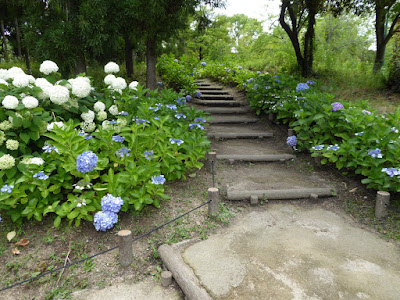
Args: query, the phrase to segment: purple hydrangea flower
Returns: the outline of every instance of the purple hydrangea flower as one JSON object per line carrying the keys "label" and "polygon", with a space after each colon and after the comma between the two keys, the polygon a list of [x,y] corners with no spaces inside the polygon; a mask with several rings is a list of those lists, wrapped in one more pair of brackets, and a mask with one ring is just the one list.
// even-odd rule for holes
{"label": "purple hydrangea flower", "polygon": [[192,100],[192,96],[188,95],[185,97],[186,101],[191,101]]}
{"label": "purple hydrangea flower", "polygon": [[391,168],[384,168],[383,167],[382,172],[384,172],[391,177],[395,176],[400,175],[400,171],[399,169]]}
{"label": "purple hydrangea flower", "polygon": [[121,142],[123,142],[125,138],[121,136],[112,136],[112,141],[117,142],[123,143]]}
{"label": "purple hydrangea flower", "polygon": [[95,169],[97,166],[98,158],[96,154],[91,151],[86,151],[79,155],[78,156],[76,161],[77,165],[77,170],[82,173],[86,173],[91,171]]}
{"label": "purple hydrangea flower", "polygon": [[118,213],[124,203],[124,201],[120,198],[122,197],[115,197],[112,195],[108,193],[108,194],[102,197],[101,202],[101,206],[103,211]]}
{"label": "purple hydrangea flower", "polygon": [[49,178],[49,176],[45,174],[44,173],[43,171],[39,171],[39,172],[34,174],[33,177],[34,178],[38,178],[40,180],[45,180]]}
{"label": "purple hydrangea flower", "polygon": [[259,75],[261,74],[261,71],[259,71],[255,72]]}
{"label": "purple hydrangea flower", "polygon": [[3,188],[0,189],[1,192],[11,193],[13,188],[14,188],[14,185],[10,185],[4,184]]}
{"label": "purple hydrangea flower", "polygon": [[365,114],[371,115],[372,113],[370,111],[366,110],[362,110],[362,113]]}
{"label": "purple hydrangea flower", "polygon": [[371,150],[367,153],[370,155],[372,156],[370,157],[376,158],[374,157],[378,158],[382,158],[381,150],[377,148],[375,150]]}
{"label": "purple hydrangea flower", "polygon": [[196,91],[194,95],[194,97],[199,98],[201,98],[202,95],[200,91]]}
{"label": "purple hydrangea flower", "polygon": [[205,62],[201,62],[201,66],[204,66],[202,67],[206,66],[207,63]]}
{"label": "purple hydrangea flower", "polygon": [[297,144],[297,140],[296,136],[292,135],[294,136],[289,136],[287,139],[287,145],[291,147],[295,147]]}
{"label": "purple hydrangea flower", "polygon": [[306,83],[300,83],[298,84],[297,84],[296,88],[296,92],[304,91],[305,90],[309,89],[309,85]]}
{"label": "purple hydrangea flower", "polygon": [[238,66],[238,69],[240,70],[244,69],[240,66]]}
{"label": "purple hydrangea flower", "polygon": [[130,156],[130,153],[131,149],[126,148],[122,148],[118,150],[117,149],[116,154],[122,157],[126,156],[126,157]]}
{"label": "purple hydrangea flower", "polygon": [[170,138],[169,140],[171,144],[177,144],[178,146],[182,144],[184,142],[183,140]]}
{"label": "purple hydrangea flower", "polygon": [[118,221],[118,216],[116,213],[108,211],[98,211],[94,216],[94,221],[93,223],[97,231],[105,231],[112,228]]}
{"label": "purple hydrangea flower", "polygon": [[155,176],[151,177],[152,183],[152,184],[159,185],[161,184],[162,185],[165,183],[166,179],[165,180],[164,175],[158,175],[160,176]]}
{"label": "purple hydrangea flower", "polygon": [[153,150],[148,150],[150,151],[144,151],[144,155],[147,160],[151,160],[153,158],[152,154],[153,156],[154,152]]}
{"label": "purple hydrangea flower", "polygon": [[175,117],[178,119],[183,118],[184,119],[187,117],[183,114],[175,114]]}
{"label": "purple hydrangea flower", "polygon": [[335,102],[331,104],[332,106],[331,112],[332,111],[336,111],[344,108],[344,106],[339,102]]}
{"label": "purple hydrangea flower", "polygon": [[196,129],[204,129],[204,127],[202,125],[194,123],[190,124],[189,125],[190,130],[191,129],[195,128]]}

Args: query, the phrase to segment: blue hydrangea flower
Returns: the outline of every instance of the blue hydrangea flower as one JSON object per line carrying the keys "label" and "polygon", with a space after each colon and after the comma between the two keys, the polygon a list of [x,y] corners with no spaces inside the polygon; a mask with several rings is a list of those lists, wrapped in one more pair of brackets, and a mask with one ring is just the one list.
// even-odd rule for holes
{"label": "blue hydrangea flower", "polygon": [[163,85],[163,83],[161,82],[156,83],[158,84],[158,86],[162,87]]}
{"label": "blue hydrangea flower", "polygon": [[105,231],[111,229],[118,221],[118,216],[116,213],[108,211],[99,211],[94,215],[94,219],[93,223],[96,230],[99,231]]}
{"label": "blue hydrangea flower", "polygon": [[278,83],[278,84],[282,82],[278,79],[277,78],[274,82]]}
{"label": "blue hydrangea flower", "polygon": [[158,121],[160,120],[158,116],[155,116],[154,119]]}
{"label": "blue hydrangea flower", "polygon": [[185,97],[186,101],[191,101],[192,100],[192,96],[188,95]]}
{"label": "blue hydrangea flower", "polygon": [[152,184],[159,185],[161,184],[162,185],[165,183],[166,179],[165,180],[164,175],[158,175],[160,176],[155,176],[151,177],[152,183]]}
{"label": "blue hydrangea flower", "polygon": [[274,78],[279,78],[279,75],[275,75],[275,76],[272,77]]}
{"label": "blue hydrangea flower", "polygon": [[10,185],[4,184],[3,188],[0,189],[1,192],[11,193],[13,188],[14,188],[14,185]]}
{"label": "blue hydrangea flower", "polygon": [[88,136],[84,136],[85,141],[86,140],[89,140],[94,137],[90,135],[86,135]]}
{"label": "blue hydrangea flower", "polygon": [[187,117],[183,114],[175,114],[175,117],[178,119],[183,118],[184,119]]}
{"label": "blue hydrangea flower", "polygon": [[392,127],[391,130],[391,132],[399,133],[399,131],[396,127]]}
{"label": "blue hydrangea flower", "polygon": [[207,121],[205,119],[201,118],[196,118],[195,117],[194,122],[199,123],[204,123]]}
{"label": "blue hydrangea flower", "polygon": [[204,127],[203,126],[199,124],[193,123],[194,124],[189,124],[189,128],[191,129],[195,128],[196,129],[204,129]]}
{"label": "blue hydrangea flower", "polygon": [[126,148],[122,148],[118,150],[117,149],[116,154],[122,157],[126,156],[126,157],[130,156],[130,153],[131,149]]}
{"label": "blue hydrangea flower", "polygon": [[158,111],[159,109],[159,107],[157,106],[153,107],[149,107],[150,110]]}
{"label": "blue hydrangea flower", "polygon": [[119,111],[119,115],[125,116],[130,114],[129,113],[124,111],[120,112]]}
{"label": "blue hydrangea flower", "polygon": [[295,147],[297,144],[297,140],[296,136],[292,135],[294,136],[289,136],[287,139],[287,145],[291,147]]}
{"label": "blue hydrangea flower", "polygon": [[177,144],[178,146],[182,144],[184,142],[183,140],[170,138],[169,140],[171,144]]}
{"label": "blue hydrangea flower", "polygon": [[207,63],[205,62],[201,62],[201,66],[204,66],[202,67],[206,66]]}
{"label": "blue hydrangea flower", "polygon": [[177,109],[177,106],[174,104],[168,104],[164,106],[168,107],[167,108],[175,110]]}
{"label": "blue hydrangea flower", "polygon": [[372,156],[370,157],[376,158],[374,157],[378,158],[382,158],[381,150],[377,148],[375,150],[371,150],[367,153],[370,155]]}
{"label": "blue hydrangea flower", "polygon": [[1,215],[0,217],[0,223],[2,220]]}
{"label": "blue hydrangea flower", "polygon": [[361,136],[365,133],[363,132],[358,132],[360,133],[355,133],[355,136]]}
{"label": "blue hydrangea flower", "polygon": [[238,66],[238,69],[240,70],[244,69],[240,66]]}
{"label": "blue hydrangea flower", "polygon": [[108,193],[108,194],[102,197],[101,202],[101,207],[103,211],[118,213],[124,203],[124,201],[120,198],[122,197],[115,197],[112,195]]}
{"label": "blue hydrangea flower", "polygon": [[201,98],[202,95],[200,91],[196,91],[194,95],[194,97],[199,98]]}
{"label": "blue hydrangea flower", "polygon": [[184,97],[182,97],[177,100],[176,101],[178,105],[185,104],[186,102],[186,98]]}
{"label": "blue hydrangea flower", "polygon": [[108,124],[114,125],[118,123],[118,120],[110,120],[112,121],[108,121]]}
{"label": "blue hydrangea flower", "polygon": [[117,142],[123,143],[121,142],[123,142],[125,138],[121,136],[112,136],[112,141]]}
{"label": "blue hydrangea flower", "polygon": [[136,121],[137,124],[140,125],[147,123],[149,123],[151,122],[145,119],[135,118],[131,119],[134,121]]}
{"label": "blue hydrangea flower", "polygon": [[45,174],[44,173],[43,171],[39,171],[39,172],[34,174],[33,177],[34,178],[38,178],[40,180],[45,180],[49,178],[49,176]]}
{"label": "blue hydrangea flower", "polygon": [[59,151],[55,146],[47,145],[43,147],[42,146],[42,151],[43,149],[45,153],[51,153],[52,151],[56,151],[54,152],[59,153]]}
{"label": "blue hydrangea flower", "polygon": [[384,168],[383,167],[382,172],[384,172],[391,177],[395,176],[400,175],[400,171],[399,169],[391,168]]}
{"label": "blue hydrangea flower", "polygon": [[324,147],[324,145],[316,145],[318,146],[313,146],[312,149],[318,151],[322,150]]}
{"label": "blue hydrangea flower", "polygon": [[148,150],[150,151],[144,151],[144,155],[147,160],[151,160],[153,158],[152,154],[153,156],[154,152],[153,150]]}
{"label": "blue hydrangea flower", "polygon": [[95,169],[97,166],[98,158],[96,154],[91,151],[86,151],[79,155],[78,155],[76,163],[77,163],[77,170],[82,173],[86,173],[91,171]]}
{"label": "blue hydrangea flower", "polygon": [[365,114],[371,115],[372,113],[370,111],[366,110],[362,110],[362,113]]}
{"label": "blue hydrangea flower", "polygon": [[259,75],[261,74],[261,71],[259,71],[255,72]]}
{"label": "blue hydrangea flower", "polygon": [[309,85],[312,85],[316,83],[312,80],[308,80],[306,83]]}
{"label": "blue hydrangea flower", "polygon": [[85,131],[81,130],[80,132],[79,130],[78,136],[84,136],[85,135]]}
{"label": "blue hydrangea flower", "polygon": [[329,145],[327,148],[327,150],[336,151],[340,149],[340,147],[336,144],[334,145]]}
{"label": "blue hydrangea flower", "polygon": [[307,83],[300,83],[298,84],[297,84],[296,88],[296,92],[304,91],[305,90],[309,89],[309,87]]}
{"label": "blue hydrangea flower", "polygon": [[247,82],[248,84],[252,82],[253,80],[253,78],[251,78],[247,80]]}
{"label": "blue hydrangea flower", "polygon": [[254,85],[254,89],[258,89],[258,85],[256,85],[258,84]]}
{"label": "blue hydrangea flower", "polygon": [[332,111],[336,111],[344,108],[344,106],[339,102],[335,102],[331,104],[332,106],[331,112]]}

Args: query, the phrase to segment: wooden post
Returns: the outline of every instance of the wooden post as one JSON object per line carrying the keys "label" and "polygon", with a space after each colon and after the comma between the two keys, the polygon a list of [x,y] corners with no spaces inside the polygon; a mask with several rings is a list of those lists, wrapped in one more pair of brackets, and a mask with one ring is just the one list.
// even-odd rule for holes
{"label": "wooden post", "polygon": [[218,214],[219,210],[219,203],[220,201],[219,192],[218,188],[213,187],[208,189],[208,200],[212,200],[211,201],[208,205],[208,215],[210,216],[214,216]]}
{"label": "wooden post", "polygon": [[295,133],[294,129],[288,129],[288,137],[296,135],[295,134]]}
{"label": "wooden post", "polygon": [[133,259],[132,242],[132,232],[129,230],[122,230],[118,232],[119,257],[119,262],[122,267],[126,267],[130,265],[131,265]]}
{"label": "wooden post", "polygon": [[210,152],[208,153],[207,154],[207,166],[208,172],[212,174],[214,171],[214,175],[216,172],[216,168],[217,156],[216,152]]}
{"label": "wooden post", "polygon": [[254,196],[250,196],[250,205],[253,206],[257,206],[258,204],[258,196],[252,195]]}
{"label": "wooden post", "polygon": [[164,288],[165,287],[169,286],[172,282],[172,273],[169,271],[164,271],[162,272],[161,273],[161,284]]}
{"label": "wooden post", "polygon": [[389,192],[381,191],[377,191],[376,199],[375,216],[377,218],[381,218],[386,216],[388,212],[387,209],[388,204],[389,206],[390,198],[390,194]]}

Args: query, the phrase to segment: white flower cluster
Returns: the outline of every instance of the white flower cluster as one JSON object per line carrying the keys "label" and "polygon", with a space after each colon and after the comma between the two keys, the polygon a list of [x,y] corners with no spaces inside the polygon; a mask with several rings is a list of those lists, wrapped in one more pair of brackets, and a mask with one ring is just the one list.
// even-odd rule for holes
{"label": "white flower cluster", "polygon": [[23,97],[22,101],[23,105],[27,108],[30,109],[37,107],[39,103],[37,99],[31,96],[28,96],[24,98]]}
{"label": "white flower cluster", "polygon": [[44,164],[45,161],[42,158],[38,157],[34,157],[32,158],[25,158],[20,162],[23,164],[32,164],[40,166],[40,165]]}
{"label": "white flower cluster", "polygon": [[102,102],[101,101],[97,101],[94,105],[94,110],[97,112],[104,111],[106,108],[105,104]]}
{"label": "white flower cluster", "polygon": [[86,133],[93,132],[96,128],[96,124],[93,122],[82,122],[80,126],[83,131],[88,132]]}
{"label": "white flower cluster", "polygon": [[18,106],[19,102],[19,100],[14,96],[9,95],[5,96],[2,102],[2,105],[7,109],[14,109]]}
{"label": "white flower cluster", "polygon": [[125,89],[127,86],[127,84],[124,78],[120,77],[117,77],[111,82],[110,87],[112,89],[115,91],[117,91]]}
{"label": "white flower cluster", "polygon": [[70,79],[67,81],[71,84],[72,88],[72,94],[78,97],[79,98],[84,98],[88,96],[90,94],[91,90],[90,79],[86,77],[78,77],[74,79]]}
{"label": "white flower cluster", "polygon": [[19,142],[16,140],[14,140],[10,139],[6,141],[6,148],[9,150],[17,150],[19,147]]}
{"label": "white flower cluster", "polygon": [[35,85],[40,88],[41,88],[42,92],[39,94],[39,98],[43,100],[46,99],[48,99],[50,94],[50,89],[53,85],[44,78],[37,78],[35,81]]}
{"label": "white flower cluster", "polygon": [[0,84],[2,84],[8,86],[8,84],[5,80],[1,78],[1,74],[0,76]]}
{"label": "white flower cluster", "polygon": [[39,71],[44,74],[47,75],[52,74],[50,73],[56,72],[60,69],[59,68],[55,62],[49,60],[45,60],[45,62],[44,60],[40,66]]}
{"label": "white flower cluster", "polygon": [[93,111],[89,110],[87,111],[89,112],[83,113],[81,114],[81,118],[86,122],[90,123],[91,121],[92,123],[95,117],[95,113]]}
{"label": "white flower cluster", "polygon": [[0,69],[0,79],[4,80],[5,81],[9,79],[8,74],[8,70],[6,69]]}
{"label": "white flower cluster", "polygon": [[12,83],[15,87],[20,88],[27,87],[31,82],[31,77],[25,74],[19,74],[21,75],[16,75],[13,80]]}
{"label": "white flower cluster", "polygon": [[137,82],[139,81],[133,81],[129,84],[129,88],[133,90],[136,90],[139,83]]}
{"label": "white flower cluster", "polygon": [[17,67],[11,67],[7,72],[7,78],[4,80],[12,79],[13,81],[15,77],[20,77],[18,76],[26,75],[24,71],[21,68]]}
{"label": "white flower cluster", "polygon": [[56,104],[60,105],[65,103],[68,102],[69,98],[70,98],[69,91],[66,87],[59,85],[55,85],[48,89],[50,100],[50,101]]}
{"label": "white flower cluster", "polygon": [[4,131],[2,130],[6,131],[12,128],[13,127],[10,121],[6,120],[4,120],[4,121],[0,123],[0,130],[1,130]]}
{"label": "white flower cluster", "polygon": [[99,111],[97,115],[97,120],[102,121],[106,120],[107,118],[107,113],[104,111]]}
{"label": "white flower cluster", "polygon": [[8,154],[6,154],[0,157],[0,170],[3,170],[10,169],[15,166],[15,158],[12,156]]}
{"label": "white flower cluster", "polygon": [[104,68],[105,73],[109,74],[110,73],[118,73],[120,70],[119,65],[114,62],[110,62],[106,64]]}
{"label": "white flower cluster", "polygon": [[55,125],[60,128],[62,129],[66,128],[65,127],[64,123],[60,121],[61,122],[53,122],[47,125],[47,130],[49,131],[53,130],[53,129]]}
{"label": "white flower cluster", "polygon": [[104,83],[107,85],[111,85],[111,83],[117,78],[112,74],[107,75],[104,79]]}
{"label": "white flower cluster", "polygon": [[113,115],[115,116],[118,115],[119,111],[118,113],[118,107],[116,105],[112,105],[109,109],[109,112]]}

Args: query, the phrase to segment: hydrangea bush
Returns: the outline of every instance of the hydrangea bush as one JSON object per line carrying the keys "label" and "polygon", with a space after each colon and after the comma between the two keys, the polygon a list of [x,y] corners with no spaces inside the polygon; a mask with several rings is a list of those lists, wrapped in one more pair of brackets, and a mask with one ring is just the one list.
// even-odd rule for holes
{"label": "hydrangea bush", "polygon": [[147,204],[159,207],[161,199],[165,198],[163,182],[184,178],[187,170],[203,167],[200,161],[205,155],[210,142],[205,138],[203,126],[192,126],[204,118],[204,114],[185,105],[187,95],[167,89],[150,91],[136,82],[127,83],[123,78],[114,76],[118,71],[117,64],[106,64],[104,86],[100,89],[92,88],[89,77],[79,77],[67,80],[60,79],[54,63],[45,62],[41,67],[44,78],[30,78],[27,86],[19,87],[12,83],[17,76],[27,76],[19,69],[0,70],[0,101],[2,105],[0,109],[0,182],[2,189],[0,195],[0,211],[2,216],[9,215],[14,222],[21,222],[24,218],[40,220],[48,214],[55,218],[54,225],[59,226],[62,219],[66,219],[78,226],[82,220],[94,221],[95,229],[103,231],[111,228],[118,220],[117,211],[140,210]]}

